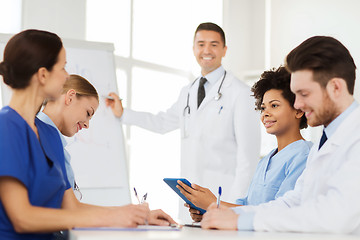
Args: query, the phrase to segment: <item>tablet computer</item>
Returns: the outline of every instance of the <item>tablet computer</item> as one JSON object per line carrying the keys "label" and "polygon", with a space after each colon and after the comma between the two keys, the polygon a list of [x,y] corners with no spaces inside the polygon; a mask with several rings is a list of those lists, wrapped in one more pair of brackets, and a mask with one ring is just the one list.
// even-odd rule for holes
{"label": "tablet computer", "polygon": [[201,214],[203,214],[207,211],[201,208],[197,207],[184,196],[176,186],[179,185],[177,182],[179,180],[183,182],[185,184],[191,187],[191,184],[187,179],[183,178],[164,178],[163,181],[169,185],[169,187],[173,189],[186,203],[190,205],[190,207],[194,209],[199,210]]}

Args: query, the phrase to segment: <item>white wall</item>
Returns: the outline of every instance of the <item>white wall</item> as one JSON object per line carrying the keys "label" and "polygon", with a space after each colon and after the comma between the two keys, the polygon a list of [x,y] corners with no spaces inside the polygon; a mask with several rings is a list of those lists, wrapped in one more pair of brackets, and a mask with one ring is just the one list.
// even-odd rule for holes
{"label": "white wall", "polygon": [[[286,56],[292,49],[308,38],[315,35],[326,35],[334,37],[341,41],[349,50],[353,57],[358,67],[360,67],[360,31],[357,29],[360,22],[360,14],[358,14],[360,7],[360,1],[355,0],[250,0],[224,0],[224,25],[229,43],[227,56],[223,64],[231,70],[239,77],[245,80],[256,80],[265,68],[276,67],[283,63]],[[305,137],[309,140],[315,141],[321,135],[321,130],[319,127],[304,131]],[[360,101],[360,83],[355,83],[355,98]],[[265,66],[268,59],[269,67]],[[271,9],[266,9],[267,4]],[[264,48],[267,44],[268,49]]]}
{"label": "white wall", "polygon": [[[271,64],[275,66],[279,65],[283,61],[286,54],[303,41],[311,36],[320,35],[332,36],[342,42],[348,48],[358,67],[360,66],[360,31],[357,29],[360,22],[360,16],[359,12],[360,6],[360,1],[356,0],[304,0],[300,1],[294,0],[272,0],[271,19]],[[356,91],[355,95],[359,100],[360,94],[359,84],[356,84]]]}
{"label": "white wall", "polygon": [[77,1],[69,0],[23,0],[22,29],[36,28],[57,33],[62,38],[82,40],[85,40],[85,32],[86,0],[75,0]]}
{"label": "white wall", "polygon": [[251,74],[255,71],[261,73],[265,67],[265,0],[224,0],[224,28],[228,49],[227,54],[223,62],[225,67],[233,72],[237,76],[241,78],[246,77],[245,75]]}
{"label": "white wall", "polygon": [[[335,37],[343,43],[350,51],[354,59],[356,64],[360,66],[360,31],[356,29],[360,21],[360,14],[357,13],[360,8],[360,1],[356,0],[271,0],[224,0],[224,28],[226,32],[228,45],[228,52],[223,64],[240,77],[257,71],[260,72],[265,69],[265,47],[266,43],[265,34],[266,30],[269,30],[270,39],[268,43],[270,48],[270,67],[277,67],[284,62],[285,56],[295,47],[308,38],[315,35],[326,35]],[[359,100],[360,96],[360,87],[357,86],[355,95]],[[267,17],[270,21],[270,29],[266,28],[266,24]],[[267,2],[271,9],[268,13],[265,7]]]}

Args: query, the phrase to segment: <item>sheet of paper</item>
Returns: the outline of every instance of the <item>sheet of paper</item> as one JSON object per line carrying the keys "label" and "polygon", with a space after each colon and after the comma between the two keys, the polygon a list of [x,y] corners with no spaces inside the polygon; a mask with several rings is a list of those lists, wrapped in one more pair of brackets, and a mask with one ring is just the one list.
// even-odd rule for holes
{"label": "sheet of paper", "polygon": [[72,230],[85,231],[180,231],[182,227],[178,226],[164,226],[144,225],[140,225],[136,228],[131,228],[111,227],[105,227],[85,228],[75,228]]}

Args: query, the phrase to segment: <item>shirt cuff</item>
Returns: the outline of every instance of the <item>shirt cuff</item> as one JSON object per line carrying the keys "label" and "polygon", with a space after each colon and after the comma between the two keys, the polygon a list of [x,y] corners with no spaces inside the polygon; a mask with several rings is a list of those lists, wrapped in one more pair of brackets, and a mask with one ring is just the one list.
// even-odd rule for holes
{"label": "shirt cuff", "polygon": [[245,202],[245,198],[239,198],[241,199],[236,199],[236,204],[239,205],[246,205]]}
{"label": "shirt cuff", "polygon": [[239,214],[237,225],[238,230],[241,231],[253,231],[254,229],[253,223],[255,214],[256,213],[252,211],[248,212],[243,211],[240,207],[237,207],[235,212],[238,214]]}
{"label": "shirt cuff", "polygon": [[[118,119],[122,122],[125,122],[126,123],[126,117],[127,113],[129,110],[125,108],[123,108],[123,112],[121,117],[120,118],[116,118]],[[125,121],[124,120],[125,118]]]}

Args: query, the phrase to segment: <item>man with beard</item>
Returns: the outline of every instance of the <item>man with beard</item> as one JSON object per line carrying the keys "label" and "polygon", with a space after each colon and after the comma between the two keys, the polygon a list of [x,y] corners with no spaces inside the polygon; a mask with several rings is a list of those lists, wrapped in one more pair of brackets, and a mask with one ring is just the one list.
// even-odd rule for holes
{"label": "man with beard", "polygon": [[211,228],[239,230],[303,232],[350,233],[360,233],[360,189],[358,185],[360,181],[360,109],[353,97],[356,66],[349,52],[339,41],[330,37],[316,36],[305,41],[289,53],[286,59],[286,66],[291,75],[291,89],[296,95],[294,107],[304,111],[310,126],[324,126],[323,136],[313,147],[310,152],[305,170],[296,183],[294,190],[288,192],[282,197],[270,202],[257,206],[247,206],[231,209],[223,207],[210,206],[202,221],[202,228]]}

